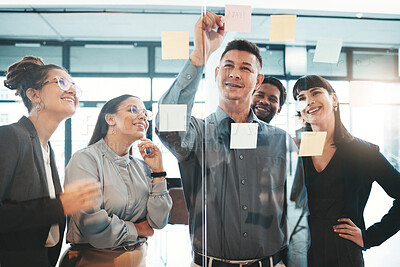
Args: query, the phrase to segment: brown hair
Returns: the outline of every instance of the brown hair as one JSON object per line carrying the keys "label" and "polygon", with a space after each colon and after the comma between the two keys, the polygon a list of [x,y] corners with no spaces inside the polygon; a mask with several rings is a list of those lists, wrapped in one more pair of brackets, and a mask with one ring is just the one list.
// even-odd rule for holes
{"label": "brown hair", "polygon": [[103,106],[98,117],[93,133],[88,145],[94,144],[95,143],[104,138],[107,134],[109,126],[105,119],[106,114],[113,114],[117,113],[118,109],[122,102],[129,98],[134,97],[139,99],[141,99],[136,96],[134,96],[129,94],[126,94],[119,96],[112,99],[106,102]]}
{"label": "brown hair", "polygon": [[4,82],[5,87],[11,90],[16,90],[15,94],[21,96],[24,104],[30,113],[32,107],[32,103],[28,97],[27,97],[26,93],[29,88],[32,88],[40,90],[47,77],[49,71],[55,69],[59,69],[68,72],[62,67],[57,65],[51,64],[45,64],[40,57],[30,56],[25,56],[19,61],[9,66],[7,72],[6,79]]}

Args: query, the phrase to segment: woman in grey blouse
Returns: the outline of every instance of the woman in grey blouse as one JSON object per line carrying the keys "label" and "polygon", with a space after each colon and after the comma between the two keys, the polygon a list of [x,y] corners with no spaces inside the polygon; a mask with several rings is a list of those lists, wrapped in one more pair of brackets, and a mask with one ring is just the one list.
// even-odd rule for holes
{"label": "woman in grey blouse", "polygon": [[[88,178],[95,179],[102,184],[102,197],[98,201],[97,206],[92,210],[75,214],[68,218],[67,242],[71,243],[71,247],[64,257],[61,266],[145,266],[147,245],[146,241],[148,237],[153,235],[153,229],[161,229],[167,224],[172,202],[167,190],[161,152],[151,141],[145,138],[152,112],[146,110],[142,101],[138,98],[131,95],[122,95],[107,102],[101,110],[91,139],[88,147],[75,153],[71,159],[66,169],[65,184],[69,184],[75,180]],[[138,159],[131,156],[132,144],[140,140],[138,147],[144,161]]]}

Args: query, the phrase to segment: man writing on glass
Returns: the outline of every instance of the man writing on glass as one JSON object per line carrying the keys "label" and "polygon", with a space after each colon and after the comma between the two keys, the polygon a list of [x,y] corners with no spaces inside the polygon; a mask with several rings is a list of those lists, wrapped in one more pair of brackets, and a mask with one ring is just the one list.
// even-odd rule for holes
{"label": "man writing on glass", "polygon": [[[220,59],[220,64],[215,70],[215,78],[219,91],[219,104],[217,110],[205,119],[198,119],[191,116],[195,96],[205,63],[210,55],[219,47],[224,37],[224,25],[221,16],[208,12],[196,22],[194,33],[194,49],[187,63],[171,87],[160,99],[159,104],[187,104],[187,120],[186,131],[176,132],[157,132],[162,141],[178,160],[189,214],[189,226],[193,250],[193,266],[221,266],[225,267],[244,266],[272,266],[282,261],[289,266],[305,266],[309,237],[297,228],[297,235],[292,235],[294,226],[303,226],[303,231],[308,232],[303,210],[306,206],[303,186],[297,186],[291,197],[297,205],[289,203],[287,186],[288,168],[287,155],[291,155],[288,147],[295,148],[289,135],[284,131],[269,125],[258,119],[250,108],[253,90],[260,86],[264,77],[261,73],[262,60],[258,47],[254,44],[245,40],[234,40],[228,44]],[[257,149],[230,149],[231,123],[257,123]],[[296,215],[288,211],[297,206]],[[301,177],[297,181],[302,181],[302,170],[298,170]],[[297,245],[295,250],[290,247],[292,243]],[[155,125],[159,126],[159,113]],[[300,236],[305,240],[296,240]],[[294,224],[288,221],[294,219]]]}

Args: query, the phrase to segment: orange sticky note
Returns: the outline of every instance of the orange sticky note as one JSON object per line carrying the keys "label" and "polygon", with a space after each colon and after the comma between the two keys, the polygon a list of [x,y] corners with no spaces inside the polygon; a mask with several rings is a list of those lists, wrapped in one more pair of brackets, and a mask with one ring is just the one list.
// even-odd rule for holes
{"label": "orange sticky note", "polygon": [[162,58],[163,60],[170,59],[188,59],[189,57],[189,33],[187,32],[162,32],[161,36],[162,42],[161,40],[162,52]]}
{"label": "orange sticky note", "polygon": [[302,132],[301,135],[301,141],[299,151],[299,155],[300,157],[305,156],[320,156],[322,155],[327,132]]}
{"label": "orange sticky note", "polygon": [[251,6],[241,5],[226,5],[225,8],[225,31],[228,32],[251,32],[251,16],[252,10]]}
{"label": "orange sticky note", "polygon": [[295,39],[295,33],[297,16],[295,15],[271,15],[270,17],[271,21],[270,28],[270,42],[279,42],[294,41]]}
{"label": "orange sticky note", "polygon": [[350,99],[349,101],[350,107],[362,107],[371,106],[373,103],[373,93],[374,83],[370,81],[351,81],[350,84]]}

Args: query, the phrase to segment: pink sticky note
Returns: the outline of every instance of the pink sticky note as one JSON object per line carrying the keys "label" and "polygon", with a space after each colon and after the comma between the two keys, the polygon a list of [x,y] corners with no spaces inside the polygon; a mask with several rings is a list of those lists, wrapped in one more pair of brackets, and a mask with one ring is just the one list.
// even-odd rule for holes
{"label": "pink sticky note", "polygon": [[162,40],[161,44],[162,48],[162,58],[163,60],[168,59],[188,59],[189,57],[189,33],[187,32],[162,32],[161,38]]}
{"label": "pink sticky note", "polygon": [[252,10],[251,6],[241,5],[226,5],[225,8],[225,31],[228,32],[251,32],[251,16]]}
{"label": "pink sticky note", "polygon": [[295,15],[271,15],[270,18],[271,19],[270,26],[270,42],[279,42],[294,41],[295,39],[295,33],[297,16]]}

